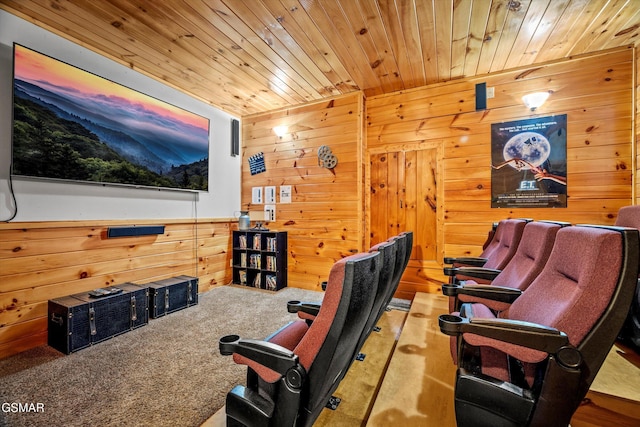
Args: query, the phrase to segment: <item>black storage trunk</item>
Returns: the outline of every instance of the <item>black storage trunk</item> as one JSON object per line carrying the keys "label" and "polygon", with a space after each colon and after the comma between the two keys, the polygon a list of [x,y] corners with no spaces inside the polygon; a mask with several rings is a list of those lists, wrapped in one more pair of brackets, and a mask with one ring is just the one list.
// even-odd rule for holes
{"label": "black storage trunk", "polygon": [[183,275],[156,281],[143,285],[149,287],[149,310],[151,318],[157,318],[169,313],[189,307],[198,303],[198,278],[189,276]]}
{"label": "black storage trunk", "polygon": [[82,293],[55,299],[48,301],[48,341],[49,345],[66,354],[71,353],[144,325],[148,324],[149,315],[148,308],[148,289],[127,283],[116,287],[123,289],[121,293],[93,299],[88,293]]}

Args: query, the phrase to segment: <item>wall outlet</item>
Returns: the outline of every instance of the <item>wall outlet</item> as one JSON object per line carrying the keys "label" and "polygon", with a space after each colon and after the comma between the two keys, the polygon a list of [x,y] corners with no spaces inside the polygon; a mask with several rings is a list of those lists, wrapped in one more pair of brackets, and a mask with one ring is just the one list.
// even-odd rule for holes
{"label": "wall outlet", "polygon": [[495,96],[495,88],[493,87],[487,87],[486,90],[486,98],[489,99],[494,98]]}

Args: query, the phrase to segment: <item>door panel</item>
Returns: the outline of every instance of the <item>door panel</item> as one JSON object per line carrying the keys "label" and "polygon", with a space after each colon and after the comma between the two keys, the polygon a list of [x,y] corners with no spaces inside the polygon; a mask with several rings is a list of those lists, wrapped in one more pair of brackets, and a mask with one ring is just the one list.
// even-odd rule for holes
{"label": "door panel", "polygon": [[417,271],[422,270],[426,263],[433,265],[438,257],[437,234],[437,148],[390,152],[371,155],[371,245],[376,244],[404,231],[414,231],[414,244],[410,264]]}

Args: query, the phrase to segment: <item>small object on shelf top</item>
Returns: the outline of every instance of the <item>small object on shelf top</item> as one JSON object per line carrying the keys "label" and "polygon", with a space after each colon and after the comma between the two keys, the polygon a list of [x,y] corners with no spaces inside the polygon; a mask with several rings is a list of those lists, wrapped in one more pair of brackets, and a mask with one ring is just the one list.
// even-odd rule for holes
{"label": "small object on shelf top", "polygon": [[269,229],[264,227],[262,223],[261,222],[257,222],[255,226],[250,229],[250,230],[255,231],[269,231]]}

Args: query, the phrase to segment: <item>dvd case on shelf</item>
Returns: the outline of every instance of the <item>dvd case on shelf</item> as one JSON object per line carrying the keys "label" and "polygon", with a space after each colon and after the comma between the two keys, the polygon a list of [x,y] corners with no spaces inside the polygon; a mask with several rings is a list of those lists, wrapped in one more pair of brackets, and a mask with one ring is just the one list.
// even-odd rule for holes
{"label": "dvd case on shelf", "polygon": [[253,283],[253,287],[258,288],[262,287],[261,286],[261,278],[260,274],[257,274],[254,279]]}
{"label": "dvd case on shelf", "polygon": [[277,270],[276,261],[276,257],[274,256],[267,256],[266,259],[266,269],[270,271],[275,271]]}
{"label": "dvd case on shelf", "polygon": [[266,275],[265,278],[266,283],[265,284],[265,288],[268,290],[276,290],[277,288],[277,281],[276,276],[272,275]]}

